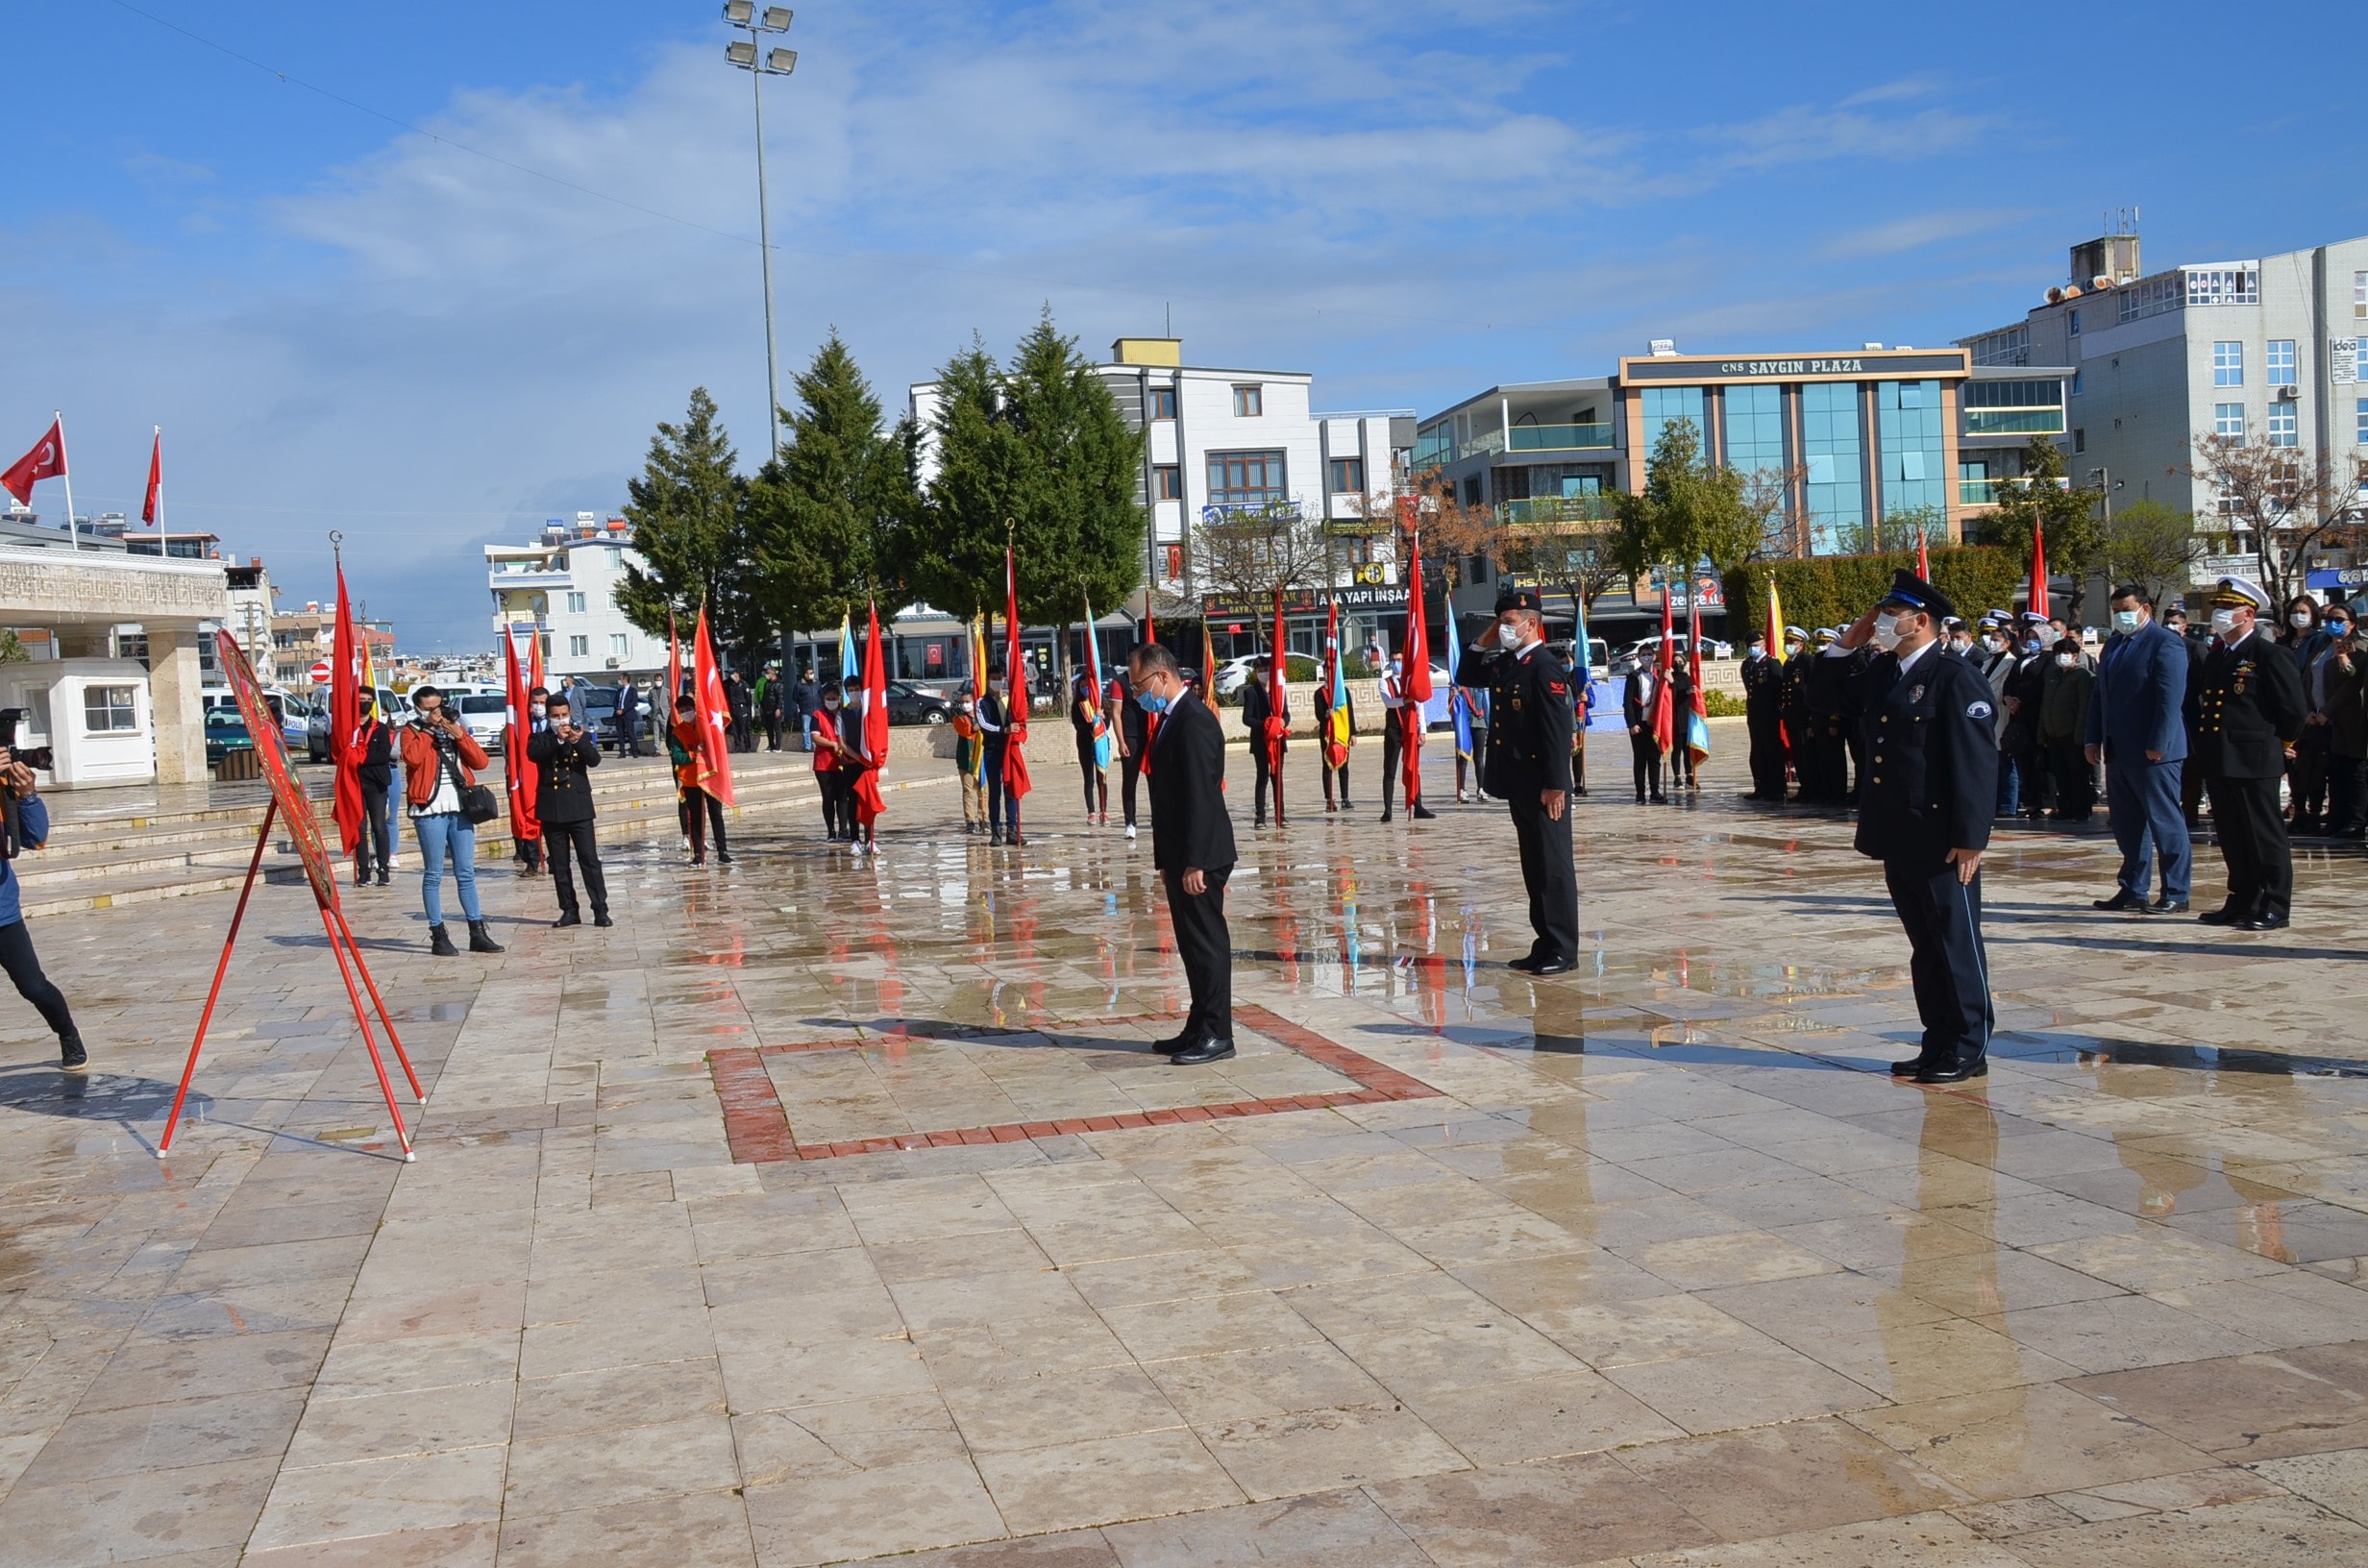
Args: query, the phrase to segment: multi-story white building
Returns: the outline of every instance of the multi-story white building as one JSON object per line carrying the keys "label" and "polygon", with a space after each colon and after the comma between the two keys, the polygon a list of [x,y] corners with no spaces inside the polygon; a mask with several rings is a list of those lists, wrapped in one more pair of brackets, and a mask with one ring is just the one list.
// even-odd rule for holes
{"label": "multi-story white building", "polygon": [[2102,490],[2116,505],[2145,498],[2208,518],[2219,502],[2195,477],[2200,438],[2215,434],[2294,451],[2306,467],[2325,459],[2340,477],[2368,450],[2368,383],[2361,377],[2360,346],[2368,336],[2368,236],[2265,257],[2189,263],[2148,274],[2141,265],[2139,237],[2134,233],[2110,234],[2071,248],[2070,279],[2014,325],[1961,340],[1978,366],[2070,366],[2064,443],[2073,482]]}
{"label": "multi-story white building", "polygon": [[645,565],[633,549],[630,527],[623,518],[580,511],[572,524],[552,519],[534,544],[484,546],[496,630],[530,627],[541,641],[548,676],[579,675],[606,684],[628,674],[648,674],[664,671],[667,655],[664,644],[632,626],[616,604],[615,590],[629,567]]}
{"label": "multi-story white building", "polygon": [[[1404,478],[1417,423],[1413,409],[1325,412],[1313,409],[1311,373],[1186,366],[1178,338],[1119,338],[1107,363],[1097,367],[1129,428],[1148,432],[1137,495],[1148,516],[1145,582],[1166,614],[1182,599],[1208,614],[1242,613],[1244,608],[1219,602],[1196,564],[1195,530],[1230,513],[1284,508],[1323,523],[1332,537],[1332,582],[1309,587],[1337,587],[1358,635],[1388,597],[1379,591],[1396,581],[1395,531],[1390,502]],[[909,409],[924,434],[923,479],[933,470],[934,455],[925,439],[939,405],[939,387],[933,381],[910,387]],[[1301,605],[1292,619],[1292,645],[1312,650],[1322,612]]]}

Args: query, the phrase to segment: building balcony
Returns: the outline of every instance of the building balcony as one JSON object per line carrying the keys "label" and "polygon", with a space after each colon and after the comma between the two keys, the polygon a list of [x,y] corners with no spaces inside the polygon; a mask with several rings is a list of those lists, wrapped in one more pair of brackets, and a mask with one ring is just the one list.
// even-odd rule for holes
{"label": "building balcony", "polygon": [[1613,515],[1616,498],[1607,495],[1533,498],[1501,502],[1496,509],[1498,517],[1510,526],[1535,526],[1590,523],[1606,519]]}
{"label": "building balcony", "polygon": [[1505,450],[1517,453],[1531,453],[1611,449],[1615,444],[1615,426],[1608,423],[1585,424],[1516,425],[1510,429],[1510,441]]}
{"label": "building balcony", "polygon": [[1961,506],[1988,506],[1996,504],[2000,499],[2001,487],[2006,481],[1994,478],[1961,479],[1958,480],[1958,502]]}
{"label": "building balcony", "polygon": [[2050,435],[2062,434],[2067,429],[2064,411],[2061,407],[2035,407],[2032,408],[1964,408],[1961,414],[1961,430],[1966,437]]}

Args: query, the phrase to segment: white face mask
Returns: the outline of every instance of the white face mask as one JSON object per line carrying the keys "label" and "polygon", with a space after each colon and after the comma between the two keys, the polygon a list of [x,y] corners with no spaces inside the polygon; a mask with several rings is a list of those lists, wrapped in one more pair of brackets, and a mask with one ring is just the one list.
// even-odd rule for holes
{"label": "white face mask", "polygon": [[1983,647],[1993,653],[2004,651],[2006,646],[2005,639],[2001,636],[1993,634],[1985,636],[1981,640]]}
{"label": "white face mask", "polygon": [[2141,622],[2140,614],[2136,609],[2112,611],[2112,622],[2115,631],[2126,635],[2134,633],[2140,627]]}
{"label": "white face mask", "polygon": [[2225,637],[2235,629],[2236,612],[2232,608],[2214,609],[2211,615],[2211,625],[2214,636]]}
{"label": "white face mask", "polygon": [[1876,617],[1872,630],[1873,641],[1885,652],[1894,650],[1902,639],[1896,618],[1891,612],[1881,612]]}
{"label": "white face mask", "polygon": [[1501,648],[1508,650],[1518,650],[1523,645],[1522,627],[1517,623],[1501,623],[1497,628],[1497,639]]}
{"label": "white face mask", "polygon": [[2056,655],[2056,665],[2061,669],[2072,669],[2080,662],[2077,655],[2065,653]]}
{"label": "white face mask", "polygon": [[2294,612],[2289,615],[2289,625],[2297,629],[2307,629],[2313,625],[2313,617],[2307,612]]}

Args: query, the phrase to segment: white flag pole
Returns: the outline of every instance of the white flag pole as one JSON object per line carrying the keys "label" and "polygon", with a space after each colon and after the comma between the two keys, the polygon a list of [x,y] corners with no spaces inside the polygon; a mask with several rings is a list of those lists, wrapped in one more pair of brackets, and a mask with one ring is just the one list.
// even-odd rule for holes
{"label": "white flag pole", "polygon": [[68,529],[72,549],[79,551],[80,548],[79,534],[71,490],[70,468],[62,429],[62,410],[54,410],[54,424],[58,431],[60,475],[63,482],[68,519]]}

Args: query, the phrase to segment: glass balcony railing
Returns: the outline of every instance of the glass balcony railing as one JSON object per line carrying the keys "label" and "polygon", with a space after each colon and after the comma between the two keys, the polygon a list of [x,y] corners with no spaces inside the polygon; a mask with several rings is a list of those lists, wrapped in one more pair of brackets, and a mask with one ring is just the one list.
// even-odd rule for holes
{"label": "glass balcony railing", "polygon": [[1542,525],[1591,522],[1611,516],[1616,502],[1613,497],[1599,494],[1587,496],[1533,498],[1504,502],[1497,507],[1498,516],[1509,525]]}
{"label": "glass balcony railing", "polygon": [[1963,433],[1970,436],[1986,435],[2048,435],[2063,433],[2066,429],[2064,411],[2060,407],[2013,409],[1964,409],[1961,413]]}
{"label": "glass balcony railing", "polygon": [[1614,425],[1601,423],[1589,424],[1515,425],[1511,430],[1510,450],[1516,452],[1534,452],[1611,448],[1614,444]]}
{"label": "glass balcony railing", "polygon": [[1454,444],[1450,438],[1443,436],[1423,436],[1418,438],[1413,450],[1410,461],[1412,470],[1418,474],[1436,467],[1443,467],[1455,460]]}
{"label": "glass balcony railing", "polygon": [[1990,478],[1969,479],[1961,478],[1958,482],[1958,499],[1961,506],[1984,506],[1995,504],[1999,499],[2001,486],[2005,481]]}

